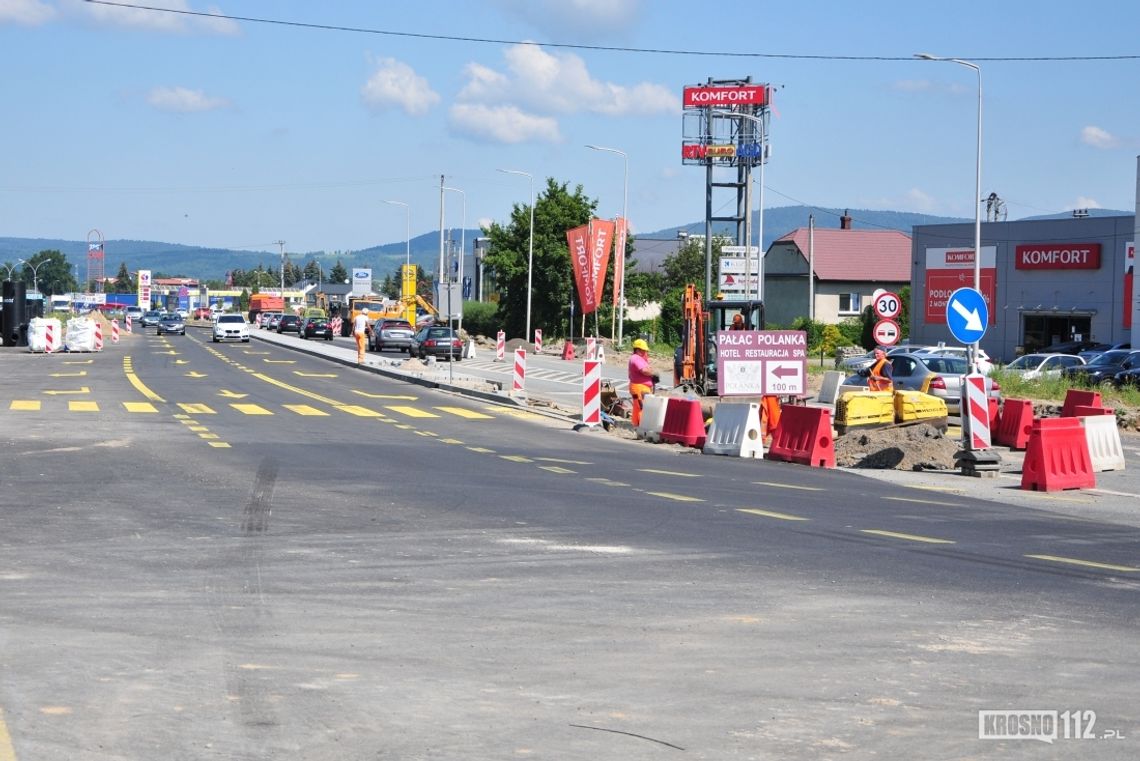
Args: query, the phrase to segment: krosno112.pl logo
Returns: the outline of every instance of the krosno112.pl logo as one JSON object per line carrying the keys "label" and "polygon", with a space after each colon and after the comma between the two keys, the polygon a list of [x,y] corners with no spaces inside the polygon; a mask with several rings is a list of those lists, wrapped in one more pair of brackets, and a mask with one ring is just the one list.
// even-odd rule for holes
{"label": "krosno112.pl logo", "polygon": [[1051,744],[1059,739],[1124,739],[1124,735],[1117,729],[1096,730],[1096,712],[1089,710],[1068,710],[1061,712],[1054,710],[1039,710],[1010,709],[1006,710],[978,710],[978,739],[997,740],[1035,740]]}

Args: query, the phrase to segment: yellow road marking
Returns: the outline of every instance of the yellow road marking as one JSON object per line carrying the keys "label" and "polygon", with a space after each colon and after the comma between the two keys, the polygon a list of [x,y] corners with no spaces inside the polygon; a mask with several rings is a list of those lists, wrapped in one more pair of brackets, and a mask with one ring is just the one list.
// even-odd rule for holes
{"label": "yellow road marking", "polygon": [[577,472],[572,470],[558,466],[550,465],[545,466],[539,466],[539,468],[547,471],[558,474],[572,474]]}
{"label": "yellow road marking", "polygon": [[128,412],[137,413],[157,413],[157,409],[149,402],[123,402],[124,407]]}
{"label": "yellow road marking", "polygon": [[293,405],[287,404],[283,406],[299,415],[308,416],[328,416],[328,413],[308,405]]}
{"label": "yellow road marking", "polygon": [[188,364],[190,360],[175,360],[174,364],[177,365]]}
{"label": "yellow road marking", "polygon": [[459,407],[439,406],[433,408],[435,409],[469,419],[492,419],[493,416]]}
{"label": "yellow road marking", "polygon": [[132,386],[146,398],[154,402],[165,402],[165,400],[146,386],[134,373],[131,369],[132,365],[131,357],[127,356],[123,360],[125,374]]}
{"label": "yellow road marking", "polygon": [[86,394],[90,393],[90,388],[85,386],[84,386],[79,389],[67,390],[49,390],[43,391],[43,394],[48,395],[59,395],[82,394]]}
{"label": "yellow road marking", "polygon": [[502,407],[491,405],[487,405],[485,409],[491,410],[503,415],[509,416],[514,418],[527,420],[536,419],[542,417],[534,413],[507,407]]}
{"label": "yellow road marking", "polygon": [[211,447],[220,448],[231,448],[229,443],[221,442],[216,442],[210,441],[212,442],[208,442]]}
{"label": "yellow road marking", "polygon": [[556,463],[580,465],[590,465],[590,462],[546,457],[536,457],[535,459],[539,461]]}
{"label": "yellow road marking", "polygon": [[1101,563],[1057,556],[1036,554],[1029,554],[1024,557],[1086,567],[1129,573],[1140,572],[1140,568],[1120,565]]}
{"label": "yellow road marking", "polygon": [[466,447],[470,451],[480,453],[495,453],[494,450],[483,447]]}
{"label": "yellow road marking", "polygon": [[287,384],[260,373],[253,372],[254,376],[263,381],[306,397],[332,406],[341,407],[339,402],[312,392]]}
{"label": "yellow road marking", "polygon": [[382,413],[364,407],[353,405],[333,405],[340,411],[357,416],[364,417],[383,417]]}
{"label": "yellow road marking", "polygon": [[203,439],[208,440],[218,439],[220,435],[212,433],[199,433],[198,436]]}
{"label": "yellow road marking", "polygon": [[10,735],[5,722],[3,710],[0,708],[0,761],[16,761],[16,758]]}
{"label": "yellow road marking", "polygon": [[933,544],[955,544],[955,541],[924,536],[881,530],[861,530],[861,532],[874,535],[911,541]]}
{"label": "yellow road marking", "polygon": [[68,401],[69,412],[98,412],[99,408],[98,403],[93,401]]}
{"label": "yellow road marking", "polygon": [[408,406],[386,406],[386,409],[394,411],[413,418],[437,418],[441,416],[431,412]]}
{"label": "yellow road marking", "polygon": [[256,351],[247,349],[242,352],[248,355],[267,355],[271,352],[261,351]]}
{"label": "yellow road marking", "polygon": [[586,480],[604,485],[618,487],[629,487],[631,484],[616,481],[602,477],[588,477]]}
{"label": "yellow road marking", "polygon": [[412,430],[414,427],[408,424],[396,424],[395,427],[402,430]]}
{"label": "yellow road marking", "polygon": [[194,414],[216,414],[214,410],[207,405],[195,403],[180,403],[177,405],[187,413]]}
{"label": "yellow road marking", "polygon": [[207,426],[193,425],[186,426],[190,431],[195,432],[200,432],[209,430]]}
{"label": "yellow road marking", "polygon": [[923,504],[946,506],[956,507],[961,506],[959,503],[955,503],[926,499],[899,497],[885,497],[886,500]]}
{"label": "yellow road marking", "polygon": [[372,393],[353,389],[352,393],[370,398],[379,399],[405,400],[410,401],[416,401],[419,397],[408,395],[393,395]]}
{"label": "yellow road marking", "polygon": [[808,521],[808,518],[783,513],[758,509],[747,508],[736,510],[739,512],[782,520],[791,521]]}
{"label": "yellow road marking", "polygon": [[464,443],[461,441],[456,439],[450,438],[439,439],[441,443],[458,445]]}
{"label": "yellow road marking", "polygon": [[75,365],[92,364],[94,360],[92,359],[88,359],[86,360],[74,360],[64,361],[63,364],[70,365]]}
{"label": "yellow road marking", "polygon": [[184,420],[189,418],[189,415],[181,414],[175,414],[174,413],[173,418],[179,420]]}
{"label": "yellow road marking", "polygon": [[688,502],[704,502],[705,500],[699,498],[683,495],[665,492],[646,492],[647,494],[677,501]]}
{"label": "yellow road marking", "polygon": [[438,438],[438,434],[430,431],[422,430],[417,430],[415,434],[427,437],[434,437]]}
{"label": "yellow road marking", "polygon": [[49,374],[49,377],[57,378],[64,377],[84,377],[88,374],[86,370],[82,370],[74,373],[53,373]]}
{"label": "yellow road marking", "polygon": [[319,378],[336,378],[339,376],[334,373],[309,373],[298,371],[292,371],[300,377]]}
{"label": "yellow road marking", "polygon": [[246,415],[273,415],[274,413],[256,404],[231,404],[230,406],[234,409]]}
{"label": "yellow road marking", "polygon": [[819,487],[808,487],[775,482],[757,481],[758,482],[751,482],[756,485],[761,485],[780,488],[809,491],[822,491],[823,489]]}
{"label": "yellow road marking", "polygon": [[514,462],[523,463],[529,463],[533,462],[533,460],[524,456],[518,455],[500,455],[500,458],[506,460]]}
{"label": "yellow road marking", "polygon": [[221,390],[218,395],[227,398],[242,399],[248,396],[248,394],[242,393],[237,393],[232,391],[226,390]]}
{"label": "yellow road marking", "polygon": [[198,371],[192,371],[185,374],[185,376],[196,379],[208,377],[207,374],[196,372]]}
{"label": "yellow road marking", "polygon": [[297,360],[281,360],[267,359],[263,359],[263,362],[273,364],[295,364]]}
{"label": "yellow road marking", "polygon": [[[171,351],[157,352],[157,354],[162,355],[179,356],[180,352],[172,350]],[[169,345],[168,343],[164,345]]]}
{"label": "yellow road marking", "polygon": [[684,473],[682,472],[642,468],[637,471],[647,473],[689,478],[696,478],[701,477],[700,474]]}
{"label": "yellow road marking", "polygon": [[41,408],[41,402],[38,400],[13,400],[10,404],[9,409],[15,411],[39,411]]}

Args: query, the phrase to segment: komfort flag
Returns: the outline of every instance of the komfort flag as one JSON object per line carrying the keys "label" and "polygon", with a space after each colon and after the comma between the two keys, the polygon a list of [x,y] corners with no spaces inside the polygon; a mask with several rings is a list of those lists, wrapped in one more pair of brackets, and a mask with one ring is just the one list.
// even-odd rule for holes
{"label": "komfort flag", "polygon": [[609,261],[610,252],[615,232],[615,223],[609,220],[593,219],[590,224],[590,245],[593,286],[599,306],[604,288]]}
{"label": "komfort flag", "polygon": [[566,231],[570,258],[583,314],[589,314],[597,309],[598,304],[596,291],[594,287],[592,267],[589,244],[589,225],[583,225]]}
{"label": "komfort flag", "polygon": [[624,262],[627,234],[627,224],[624,218],[618,217],[615,222],[614,265],[614,284],[612,305],[618,308],[620,300],[620,285],[623,281],[624,275]]}

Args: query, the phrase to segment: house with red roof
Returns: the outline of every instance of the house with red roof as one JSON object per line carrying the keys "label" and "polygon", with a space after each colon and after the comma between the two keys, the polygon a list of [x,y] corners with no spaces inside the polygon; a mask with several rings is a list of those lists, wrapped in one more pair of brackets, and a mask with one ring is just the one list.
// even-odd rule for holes
{"label": "house with red roof", "polygon": [[[764,283],[765,321],[770,325],[789,326],[796,318],[812,316],[817,322],[836,323],[859,316],[877,290],[897,291],[911,282],[912,238],[905,233],[893,230],[856,230],[851,228],[851,217],[845,214],[840,219],[840,228],[799,228],[774,241],[769,247],[764,258]],[[809,285],[809,266],[814,280],[814,315],[812,309]]]}

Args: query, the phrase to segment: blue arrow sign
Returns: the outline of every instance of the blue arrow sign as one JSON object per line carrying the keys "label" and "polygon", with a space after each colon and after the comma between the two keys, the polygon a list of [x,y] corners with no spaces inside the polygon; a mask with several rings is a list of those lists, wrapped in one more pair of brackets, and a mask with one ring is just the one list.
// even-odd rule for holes
{"label": "blue arrow sign", "polygon": [[989,318],[987,305],[980,292],[972,288],[959,288],[952,293],[947,301],[946,319],[948,327],[955,339],[964,344],[972,344],[978,342],[986,332]]}

